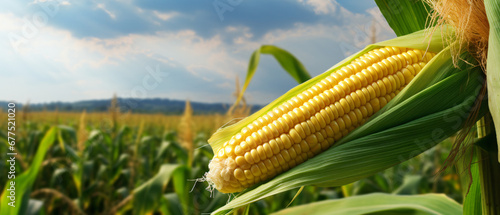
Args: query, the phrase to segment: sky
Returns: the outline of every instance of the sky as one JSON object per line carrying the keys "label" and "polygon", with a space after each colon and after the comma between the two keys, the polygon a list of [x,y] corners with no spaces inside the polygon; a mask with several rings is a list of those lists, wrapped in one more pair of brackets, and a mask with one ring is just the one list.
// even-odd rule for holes
{"label": "sky", "polygon": [[[164,98],[208,102],[233,103],[237,76],[243,83],[251,53],[264,44],[275,45],[290,52],[300,60],[312,76],[320,74],[343,59],[370,44],[374,25],[377,42],[396,37],[372,0],[351,1],[347,0],[181,0],[114,0],[104,1],[34,0],[28,1],[20,0],[4,2],[0,8],[0,72],[2,80],[0,87],[0,101],[9,101],[39,103],[58,101],[68,102],[95,99],[110,99],[115,93],[118,97],[131,98]],[[271,56],[263,55],[256,73],[245,94],[247,101],[252,104],[267,104],[297,85]]]}

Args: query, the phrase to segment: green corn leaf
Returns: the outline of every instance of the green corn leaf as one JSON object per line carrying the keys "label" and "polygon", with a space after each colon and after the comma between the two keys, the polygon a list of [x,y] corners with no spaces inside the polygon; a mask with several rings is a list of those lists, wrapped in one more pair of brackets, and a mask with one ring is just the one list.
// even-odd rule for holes
{"label": "green corn leaf", "polygon": [[[479,147],[475,146],[473,155],[472,162],[470,166],[464,166],[462,162],[457,163],[459,167],[459,171],[465,171],[469,168],[472,176],[472,182],[468,179],[462,180],[468,183],[463,183],[464,191],[467,192],[463,204],[463,215],[470,215],[481,214],[482,211],[481,189],[478,159],[478,150],[482,150]],[[461,177],[469,177],[469,174],[465,174]],[[468,187],[470,182],[470,188]]]}
{"label": "green corn leaf", "polygon": [[[16,176],[14,180],[8,180],[2,194],[0,204],[1,204],[0,211],[0,215],[25,214],[28,207],[29,195],[30,195],[32,186],[36,179],[45,155],[49,149],[56,139],[58,131],[58,128],[53,127],[46,133],[39,145],[35,156],[30,166],[26,171],[21,174]],[[8,198],[9,194],[10,182],[14,181],[15,185],[15,207],[8,206],[8,203],[12,201]]]}
{"label": "green corn leaf", "polygon": [[326,200],[301,206],[293,207],[274,213],[274,215],[297,215],[301,214],[316,215],[330,214],[345,215],[375,214],[451,214],[462,214],[462,207],[456,202],[443,194],[432,194],[405,196],[378,193],[365,195],[335,200]]}
{"label": "green corn leaf", "polygon": [[242,99],[243,95],[246,90],[256,71],[259,63],[261,54],[268,54],[273,56],[279,63],[284,70],[293,78],[300,84],[310,79],[311,77],[301,62],[292,55],[292,54],[285,50],[275,46],[271,45],[262,45],[260,48],[253,52],[249,62],[246,79],[241,91],[236,100],[235,105],[239,104],[240,100]]}
{"label": "green corn leaf", "polygon": [[189,213],[190,207],[189,209],[190,204],[192,204],[189,198],[189,192],[190,188],[188,184],[187,184],[189,176],[189,172],[190,170],[187,166],[183,165],[178,168],[173,176],[174,189],[181,203],[183,209],[183,213],[185,214],[189,214]]}
{"label": "green corn leaf", "polygon": [[419,175],[405,175],[403,180],[403,184],[394,191],[393,194],[404,195],[413,195],[418,194],[418,190],[420,183],[422,180],[423,176]]}
{"label": "green corn leaf", "polygon": [[426,28],[426,23],[428,20],[428,16],[430,11],[430,7],[422,1],[408,0],[375,0],[378,7],[384,16],[391,28],[393,29],[397,36],[401,36],[409,34]]}
{"label": "green corn leaf", "polygon": [[[166,199],[166,197],[163,197],[159,202],[160,207],[159,205],[159,211],[160,211],[162,215],[170,215],[173,213],[170,213],[169,206],[169,200]],[[182,213],[179,209],[178,214],[182,214]],[[174,197],[176,195],[172,193],[171,193],[169,194],[173,194]]]}
{"label": "green corn leaf", "polygon": [[152,178],[135,189],[134,188],[133,211],[134,214],[147,214],[155,209],[160,206],[157,200],[162,198],[164,188],[172,177],[177,171],[176,171],[180,166],[176,164],[163,164],[160,168],[159,172]]}
{"label": "green corn leaf", "polygon": [[[485,0],[484,2],[487,16],[490,27],[489,36],[488,48],[487,63],[487,81],[488,99],[490,111],[495,125],[495,129],[497,134],[498,151],[500,148],[500,127],[500,51],[500,5],[498,1],[492,0]],[[499,155],[498,160],[500,163],[500,151],[499,151]]]}
{"label": "green corn leaf", "polygon": [[170,193],[163,195],[161,202],[161,211],[163,214],[164,215],[170,215],[183,214],[183,212],[182,207],[177,195],[174,193]]}

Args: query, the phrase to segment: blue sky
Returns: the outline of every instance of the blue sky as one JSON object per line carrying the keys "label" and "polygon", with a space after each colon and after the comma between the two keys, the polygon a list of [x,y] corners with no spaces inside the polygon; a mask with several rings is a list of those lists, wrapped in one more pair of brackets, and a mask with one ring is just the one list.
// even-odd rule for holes
{"label": "blue sky", "polygon": [[[375,25],[377,41],[396,37],[384,20],[373,1],[323,0],[288,0],[284,1],[244,0],[125,0],[93,1],[39,0],[5,2],[0,10],[0,58],[2,62],[1,76],[4,84],[0,85],[0,100],[29,101],[33,103],[56,101],[72,101],[110,98],[115,93],[120,97],[150,98],[155,97],[208,102],[232,102],[236,76],[242,83],[245,76],[248,60],[252,52],[263,44],[273,44],[290,51],[301,61],[313,76],[321,73],[347,56],[370,44],[371,25]],[[254,104],[266,104],[295,86],[296,82],[283,71],[271,56],[262,56],[258,70],[246,93],[247,100]]]}

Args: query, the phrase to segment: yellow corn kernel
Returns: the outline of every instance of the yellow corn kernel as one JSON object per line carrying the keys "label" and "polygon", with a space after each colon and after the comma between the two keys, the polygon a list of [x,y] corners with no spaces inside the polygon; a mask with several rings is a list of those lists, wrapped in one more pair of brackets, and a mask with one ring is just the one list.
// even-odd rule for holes
{"label": "yellow corn kernel", "polygon": [[245,127],[228,141],[223,146],[215,155],[209,166],[210,171],[205,175],[208,182],[220,192],[227,193],[238,192],[255,184],[269,179],[303,162],[327,149],[344,136],[365,122],[371,116],[383,107],[403,89],[418,73],[435,54],[418,50],[395,47],[383,47],[369,52],[354,60],[349,64],[339,69],[314,85],[273,109]]}

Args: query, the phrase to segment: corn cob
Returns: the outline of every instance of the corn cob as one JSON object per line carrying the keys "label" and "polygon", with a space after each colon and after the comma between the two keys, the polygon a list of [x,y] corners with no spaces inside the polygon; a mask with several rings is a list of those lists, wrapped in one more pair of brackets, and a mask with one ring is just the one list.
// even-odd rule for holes
{"label": "corn cob", "polygon": [[308,89],[298,94],[260,117],[242,129],[228,141],[224,143],[222,148],[216,152],[209,165],[209,171],[205,176],[207,181],[220,192],[227,193],[238,192],[257,183],[271,178],[311,158],[327,149],[344,136],[362,124],[371,116],[383,107],[402,90],[435,54],[416,49],[410,49],[395,47],[384,47],[370,51],[334,72]]}

